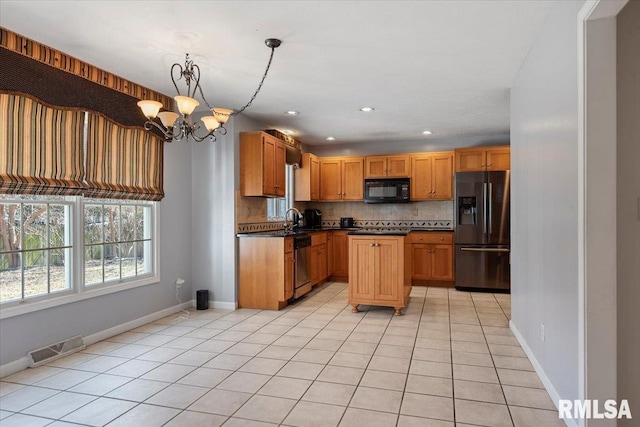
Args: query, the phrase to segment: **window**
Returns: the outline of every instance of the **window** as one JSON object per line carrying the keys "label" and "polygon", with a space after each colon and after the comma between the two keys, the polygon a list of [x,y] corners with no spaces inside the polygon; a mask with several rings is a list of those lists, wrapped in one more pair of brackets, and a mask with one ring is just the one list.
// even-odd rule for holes
{"label": "window", "polygon": [[286,212],[289,208],[293,207],[294,181],[294,165],[286,165],[286,194],[284,198],[271,198],[267,199],[267,219],[270,221],[284,221]]}
{"label": "window", "polygon": [[147,279],[157,279],[156,274],[155,202],[137,201],[86,199],[79,196],[26,196],[0,195],[0,303],[10,306],[25,300],[41,300],[56,296],[75,295],[125,285],[135,286],[151,282]]}

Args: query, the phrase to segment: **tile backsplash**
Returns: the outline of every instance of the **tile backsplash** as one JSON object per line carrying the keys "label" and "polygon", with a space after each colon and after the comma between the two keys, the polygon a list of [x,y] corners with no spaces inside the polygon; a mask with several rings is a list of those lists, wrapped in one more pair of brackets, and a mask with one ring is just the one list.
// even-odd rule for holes
{"label": "tile backsplash", "polygon": [[307,207],[320,209],[323,214],[323,221],[330,220],[338,220],[342,217],[352,217],[357,220],[397,220],[404,221],[427,220],[444,220],[453,221],[453,201],[426,201],[424,202],[398,203],[384,204],[368,204],[361,202],[349,202],[321,203],[309,202]]}

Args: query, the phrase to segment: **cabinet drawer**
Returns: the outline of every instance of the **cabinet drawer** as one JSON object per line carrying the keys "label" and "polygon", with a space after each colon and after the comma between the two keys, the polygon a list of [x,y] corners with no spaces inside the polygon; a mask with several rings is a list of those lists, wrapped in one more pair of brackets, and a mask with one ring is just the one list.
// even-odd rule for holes
{"label": "cabinet drawer", "polygon": [[293,252],[293,238],[289,237],[287,238],[285,238],[284,243],[285,249],[285,253]]}
{"label": "cabinet drawer", "polygon": [[322,244],[326,244],[327,240],[327,233],[325,232],[313,232],[315,233],[311,233],[311,246],[314,246]]}
{"label": "cabinet drawer", "polygon": [[411,243],[441,244],[453,244],[453,232],[414,232],[409,233],[409,239]]}

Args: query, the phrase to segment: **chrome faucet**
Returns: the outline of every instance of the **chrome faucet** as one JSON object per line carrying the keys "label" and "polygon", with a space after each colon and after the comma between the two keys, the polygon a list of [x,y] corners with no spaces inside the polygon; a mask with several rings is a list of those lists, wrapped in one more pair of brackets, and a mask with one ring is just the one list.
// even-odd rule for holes
{"label": "chrome faucet", "polygon": [[[291,208],[286,211],[284,218],[285,219],[285,223],[284,227],[285,231],[290,231],[293,229],[293,225],[289,225],[289,219],[288,221],[289,214],[290,212],[294,212],[296,214],[300,217],[302,217],[302,216],[301,212],[297,209],[295,208]],[[295,219],[294,221],[293,220],[295,226]]]}

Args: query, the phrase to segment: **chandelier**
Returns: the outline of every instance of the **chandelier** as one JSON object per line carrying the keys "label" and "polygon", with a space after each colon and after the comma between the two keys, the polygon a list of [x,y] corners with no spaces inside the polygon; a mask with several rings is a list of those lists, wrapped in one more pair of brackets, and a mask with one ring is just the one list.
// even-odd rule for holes
{"label": "chandelier", "polygon": [[[266,69],[260,82],[249,102],[237,111],[218,107],[211,107],[204,95],[200,83],[200,70],[187,53],[184,66],[178,63],[174,63],[171,68],[171,79],[178,95],[174,97],[180,114],[170,111],[159,111],[163,106],[161,102],[150,100],[141,100],[137,104],[141,109],[147,120],[144,125],[145,130],[158,129],[168,142],[191,138],[198,142],[203,141],[209,137],[212,142],[216,140],[215,133],[225,135],[227,131],[224,126],[230,117],[239,114],[251,105],[260,91],[265,80],[271,64],[275,49],[280,46],[281,40],[273,38],[265,39],[265,45],[271,49],[271,54]],[[201,103],[194,98],[198,93],[212,114],[201,118],[202,124],[198,121],[194,122],[191,116],[193,112]],[[183,79],[186,85],[186,95],[182,95],[176,81]],[[204,125],[205,130],[200,131]]]}

